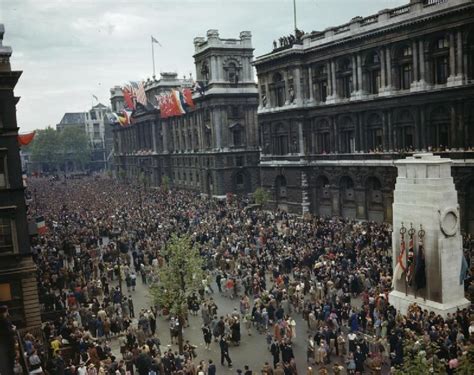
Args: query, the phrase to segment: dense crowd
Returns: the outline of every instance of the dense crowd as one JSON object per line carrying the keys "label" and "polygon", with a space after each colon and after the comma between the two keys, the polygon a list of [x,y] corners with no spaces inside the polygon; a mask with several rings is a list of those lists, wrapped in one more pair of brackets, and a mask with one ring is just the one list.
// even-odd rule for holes
{"label": "dense crowd", "polygon": [[[270,375],[297,374],[297,362],[292,349],[295,341],[307,346],[307,373],[336,374],[394,371],[406,360],[406,343],[412,343],[412,353],[439,358],[448,373],[454,373],[460,358],[474,338],[474,323],[470,310],[464,309],[444,319],[414,305],[406,316],[400,315],[388,302],[392,276],[391,229],[390,225],[331,218],[296,217],[281,211],[271,212],[249,207],[244,199],[217,201],[189,192],[153,190],[119,184],[112,179],[87,179],[72,181],[34,179],[29,183],[35,199],[30,206],[30,215],[43,214],[46,219],[49,231],[31,244],[38,271],[38,288],[42,311],[52,319],[42,327],[45,340],[27,333],[22,340],[31,373],[66,374],[137,374],[142,375],[171,374],[216,375],[216,364],[207,359],[198,360],[194,344],[185,341],[183,352],[163,346],[159,340],[170,340],[176,345],[179,330],[190,322],[169,315],[169,335],[163,327],[157,328],[158,317],[169,313],[164,307],[153,305],[135,312],[134,295],[137,281],[145,286],[157,282],[155,270],[166,262],[162,250],[173,233],[189,235],[198,247],[206,268],[201,290],[188,296],[188,314],[201,316],[203,340],[207,348],[216,340],[221,353],[221,365],[234,366],[247,375],[253,372],[242,364],[233,364],[228,347],[240,345],[244,335],[261,334],[263,347],[271,353],[272,361],[262,364],[261,373]],[[234,300],[238,306],[232,314],[220,314],[212,293],[219,293]],[[295,316],[302,316],[307,325],[308,337],[297,337]],[[470,238],[466,237],[464,254],[470,263],[472,249]],[[119,340],[120,354],[112,350],[111,341]],[[468,278],[465,289],[473,288]],[[437,346],[434,354],[428,349]]]}

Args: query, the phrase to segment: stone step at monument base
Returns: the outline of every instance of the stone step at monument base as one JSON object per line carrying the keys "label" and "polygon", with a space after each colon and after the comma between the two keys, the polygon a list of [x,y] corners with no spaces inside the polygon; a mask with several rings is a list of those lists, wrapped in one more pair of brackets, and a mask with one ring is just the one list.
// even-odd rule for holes
{"label": "stone step at monument base", "polygon": [[406,314],[409,306],[415,303],[422,308],[440,315],[445,319],[448,313],[453,314],[459,309],[469,308],[471,302],[465,298],[464,298],[445,304],[423,299],[424,298],[416,297],[416,298],[412,295],[403,293],[395,290],[389,294],[389,303],[395,307],[398,312],[399,310],[402,314]]}

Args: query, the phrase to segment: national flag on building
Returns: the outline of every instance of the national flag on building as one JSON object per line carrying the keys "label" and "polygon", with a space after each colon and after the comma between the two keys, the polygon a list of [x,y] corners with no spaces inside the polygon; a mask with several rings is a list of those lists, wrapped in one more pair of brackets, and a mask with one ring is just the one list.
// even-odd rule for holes
{"label": "national flag on building", "polygon": [[31,132],[17,135],[17,139],[20,147],[23,146],[25,146],[32,142],[35,136],[35,131],[33,131]]}
{"label": "national flag on building", "polygon": [[179,116],[187,112],[185,110],[183,107],[182,102],[179,91],[173,89],[170,94],[172,106],[171,105],[172,111],[172,115],[175,116]]}
{"label": "national flag on building", "polygon": [[46,228],[45,220],[43,216],[40,216],[36,217],[36,225],[38,234],[43,235],[47,232],[47,226]]}
{"label": "national flag on building", "polygon": [[136,98],[137,102],[141,104],[146,107],[146,106],[148,102],[147,98],[143,81],[138,83],[138,86],[136,90]]}

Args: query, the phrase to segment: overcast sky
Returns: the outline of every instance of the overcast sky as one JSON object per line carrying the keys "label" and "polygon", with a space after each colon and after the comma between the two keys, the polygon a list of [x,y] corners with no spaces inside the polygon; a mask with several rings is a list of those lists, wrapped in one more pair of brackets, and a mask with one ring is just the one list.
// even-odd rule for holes
{"label": "overcast sky", "polygon": [[[78,112],[90,109],[92,102],[92,95],[96,95],[103,104],[109,105],[109,89],[115,85],[122,85],[128,81],[152,77],[150,34],[160,41],[162,47],[155,46],[157,72],[176,71],[180,77],[195,72],[193,57],[193,37],[205,36],[208,29],[218,29],[222,38],[238,38],[240,30],[252,31],[255,57],[271,51],[273,39],[293,32],[293,0],[0,0],[0,22],[5,25],[4,45],[13,47],[12,69],[24,71],[14,93],[22,98],[17,106],[18,126],[22,132],[57,124],[65,112]],[[321,30],[347,22],[353,17],[373,14],[382,9],[407,4],[410,0],[296,0],[298,27],[304,31]]]}

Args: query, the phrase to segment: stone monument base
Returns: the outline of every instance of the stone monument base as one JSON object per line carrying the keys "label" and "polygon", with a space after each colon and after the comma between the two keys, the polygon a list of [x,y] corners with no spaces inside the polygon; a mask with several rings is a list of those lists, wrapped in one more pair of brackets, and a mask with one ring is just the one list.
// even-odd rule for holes
{"label": "stone monument base", "polygon": [[395,307],[398,312],[399,310],[402,314],[406,314],[409,306],[415,303],[422,308],[440,315],[445,319],[448,313],[454,314],[458,309],[468,308],[470,305],[470,301],[465,298],[449,303],[445,303],[445,304],[423,299],[419,297],[415,297],[411,295],[406,295],[404,293],[394,290],[389,295],[389,303]]}

